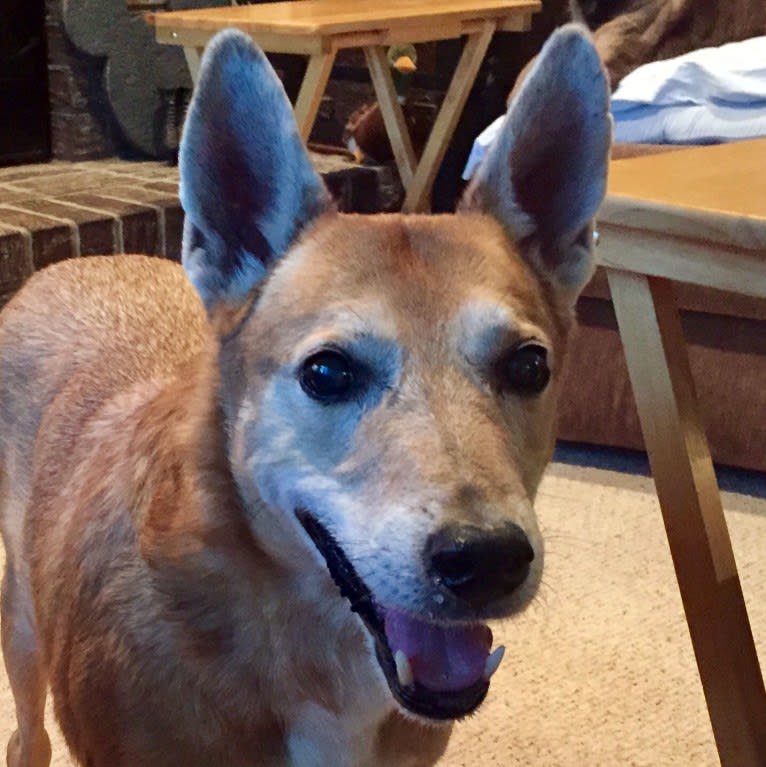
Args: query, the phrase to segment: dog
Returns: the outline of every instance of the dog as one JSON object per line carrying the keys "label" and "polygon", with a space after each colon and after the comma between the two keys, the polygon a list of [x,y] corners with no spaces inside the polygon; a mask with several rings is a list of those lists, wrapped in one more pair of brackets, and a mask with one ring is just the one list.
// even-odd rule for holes
{"label": "dog", "polygon": [[[6,751],[10,767],[47,767],[52,754],[42,717],[48,687],[73,759],[86,767],[273,767],[426,767],[442,755],[454,723],[479,708],[504,649],[493,647],[488,621],[515,615],[532,601],[541,578],[544,548],[533,511],[534,494],[553,449],[556,393],[576,296],[593,272],[592,221],[604,194],[611,130],[605,73],[584,28],[571,24],[553,35],[508,113],[506,127],[453,216],[338,214],[299,139],[285,93],[263,54],[242,33],[225,31],[207,49],[179,153],[184,214],[183,265],[143,256],[89,257],[58,264],[35,274],[0,313],[0,501],[7,562],[2,593],[2,644],[19,723]],[[525,662],[521,641],[511,662]]]}

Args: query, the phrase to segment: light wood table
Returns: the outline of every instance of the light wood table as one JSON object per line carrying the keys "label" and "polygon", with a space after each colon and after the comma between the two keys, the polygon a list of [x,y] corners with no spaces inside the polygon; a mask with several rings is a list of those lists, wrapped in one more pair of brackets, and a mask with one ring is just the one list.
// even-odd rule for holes
{"label": "light wood table", "polygon": [[[295,114],[302,139],[308,140],[338,50],[358,46],[364,49],[373,84],[406,194],[403,209],[408,212],[424,211],[429,207],[431,187],[493,34],[496,30],[523,31],[530,27],[532,15],[542,7],[540,0],[355,0],[301,0],[299,1],[159,13],[152,16],[158,42],[183,46],[194,80],[197,76],[202,49],[214,34],[226,28],[237,28],[248,34],[267,52],[303,54],[309,56],[308,67],[295,106]],[[455,38],[467,35],[466,43],[428,141],[418,164],[395,91],[383,48],[396,43],[414,43]]]}
{"label": "light wood table", "polygon": [[599,256],[607,272],[631,381],[721,763],[726,767],[763,767],[766,763],[766,694],[708,447],[700,422],[687,353],[672,283],[678,281],[766,298],[766,139],[727,145],[695,148],[612,162],[607,198],[599,215]]}

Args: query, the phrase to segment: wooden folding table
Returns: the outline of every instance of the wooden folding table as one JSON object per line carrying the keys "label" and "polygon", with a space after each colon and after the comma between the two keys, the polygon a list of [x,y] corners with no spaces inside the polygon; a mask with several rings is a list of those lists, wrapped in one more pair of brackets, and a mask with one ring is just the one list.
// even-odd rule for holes
{"label": "wooden folding table", "polygon": [[[523,31],[529,28],[533,14],[541,8],[540,0],[347,0],[301,0],[296,2],[286,2],[159,13],[153,16],[157,40],[162,43],[183,46],[192,75],[196,79],[201,51],[212,36],[224,28],[237,28],[248,34],[267,52],[304,54],[309,57],[308,67],[295,105],[295,114],[302,139],[308,140],[338,50],[359,46],[364,49],[373,84],[406,194],[403,210],[410,212],[424,211],[429,208],[431,187],[491,39],[495,31]],[[456,38],[464,35],[468,38],[421,159],[417,161],[395,91],[383,47],[398,43],[414,43]]]}
{"label": "wooden folding table", "polygon": [[632,385],[715,738],[723,767],[763,767],[766,763],[766,694],[707,442],[700,422],[686,347],[672,283],[684,282],[766,299],[766,139],[726,145],[695,148],[612,162],[608,195],[599,216],[600,260],[606,268]]}

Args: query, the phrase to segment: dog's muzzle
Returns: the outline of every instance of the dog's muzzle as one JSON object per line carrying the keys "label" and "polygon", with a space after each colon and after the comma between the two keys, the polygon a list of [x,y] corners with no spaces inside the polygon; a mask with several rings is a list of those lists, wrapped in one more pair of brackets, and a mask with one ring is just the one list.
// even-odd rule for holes
{"label": "dog's muzzle", "polygon": [[[503,659],[503,646],[491,653],[492,631],[481,622],[442,623],[423,619],[410,613],[378,603],[330,532],[306,510],[297,510],[297,517],[326,562],[329,573],[354,612],[358,614],[374,639],[378,661],[395,699],[408,711],[432,720],[455,720],[470,714],[482,703],[488,691],[490,679]],[[479,607],[517,587],[525,578],[534,553],[525,537],[517,526],[505,526],[491,534],[482,534],[474,528],[443,531],[429,539],[425,552],[427,569],[435,584],[472,606]]]}

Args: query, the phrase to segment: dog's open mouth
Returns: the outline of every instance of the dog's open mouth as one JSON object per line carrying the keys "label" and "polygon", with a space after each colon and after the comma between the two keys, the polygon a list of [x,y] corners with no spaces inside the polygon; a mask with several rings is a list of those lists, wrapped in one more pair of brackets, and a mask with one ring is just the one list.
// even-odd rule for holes
{"label": "dog's open mouth", "polygon": [[450,720],[462,718],[476,709],[483,702],[489,687],[489,680],[502,659],[503,647],[490,654],[492,635],[490,628],[480,623],[443,624],[425,620],[393,608],[387,608],[377,603],[332,535],[308,512],[298,509],[297,517],[323,557],[330,573],[342,596],[349,600],[351,609],[359,615],[375,640],[377,657],[393,695],[404,708],[423,717],[436,720]]}

